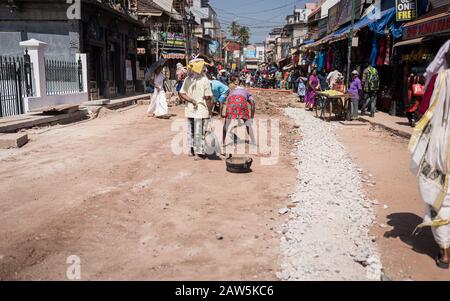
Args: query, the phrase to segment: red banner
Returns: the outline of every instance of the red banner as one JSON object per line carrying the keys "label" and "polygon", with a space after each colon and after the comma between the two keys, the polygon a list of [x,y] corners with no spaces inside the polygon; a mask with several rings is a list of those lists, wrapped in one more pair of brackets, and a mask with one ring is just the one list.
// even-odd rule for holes
{"label": "red banner", "polygon": [[404,39],[407,40],[434,34],[443,33],[450,31],[450,15],[447,16],[428,21],[409,26],[406,27],[404,33]]}

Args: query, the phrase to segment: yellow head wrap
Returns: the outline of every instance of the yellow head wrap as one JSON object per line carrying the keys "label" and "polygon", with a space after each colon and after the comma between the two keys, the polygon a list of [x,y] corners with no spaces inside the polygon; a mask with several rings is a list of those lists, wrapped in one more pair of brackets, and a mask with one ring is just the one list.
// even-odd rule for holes
{"label": "yellow head wrap", "polygon": [[206,63],[203,59],[195,59],[190,61],[187,67],[188,67],[188,69],[197,74],[201,74],[203,72],[204,68],[204,67]]}

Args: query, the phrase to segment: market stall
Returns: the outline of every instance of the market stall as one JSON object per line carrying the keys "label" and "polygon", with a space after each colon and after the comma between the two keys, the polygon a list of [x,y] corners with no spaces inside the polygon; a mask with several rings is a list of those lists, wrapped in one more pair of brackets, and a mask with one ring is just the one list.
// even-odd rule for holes
{"label": "market stall", "polygon": [[328,121],[331,121],[332,114],[335,114],[336,118],[344,120],[351,120],[351,94],[347,93],[343,93],[338,91],[331,90],[324,91],[318,92],[318,99],[316,103],[315,108],[316,116],[320,118],[325,118],[328,110]]}

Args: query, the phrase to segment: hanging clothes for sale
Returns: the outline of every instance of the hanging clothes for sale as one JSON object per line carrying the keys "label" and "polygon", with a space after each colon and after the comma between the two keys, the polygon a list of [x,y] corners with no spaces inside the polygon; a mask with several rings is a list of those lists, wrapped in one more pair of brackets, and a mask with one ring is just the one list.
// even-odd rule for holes
{"label": "hanging clothes for sale", "polygon": [[325,67],[325,53],[326,52],[322,51],[320,53],[319,51],[317,62],[317,69],[318,71],[322,71]]}
{"label": "hanging clothes for sale", "polygon": [[377,62],[376,61],[377,66],[380,66],[384,64],[385,54],[386,49],[385,48],[385,42],[386,42],[384,38],[381,38],[379,42],[379,52]]}
{"label": "hanging clothes for sale", "polygon": [[390,35],[388,35],[388,37],[386,39],[386,54],[385,56],[384,65],[388,66],[391,65],[391,53],[392,39]]}
{"label": "hanging clothes for sale", "polygon": [[343,70],[345,62],[344,51],[341,46],[337,43],[334,49],[334,53],[332,63],[332,70]]}
{"label": "hanging clothes for sale", "polygon": [[326,60],[326,71],[327,73],[331,72],[332,66],[333,54],[332,47],[329,47],[328,50]]}
{"label": "hanging clothes for sale", "polygon": [[372,50],[370,58],[370,63],[372,66],[376,66],[376,64],[378,56],[379,49],[378,38],[375,36],[374,35],[372,42]]}

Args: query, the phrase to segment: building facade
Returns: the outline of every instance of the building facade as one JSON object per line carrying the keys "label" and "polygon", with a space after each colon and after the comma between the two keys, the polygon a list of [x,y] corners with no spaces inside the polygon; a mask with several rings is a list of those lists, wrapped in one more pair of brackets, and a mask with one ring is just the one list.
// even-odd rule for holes
{"label": "building facade", "polygon": [[0,3],[0,41],[0,54],[5,55],[21,55],[23,50],[19,46],[20,42],[34,38],[47,44],[45,55],[47,59],[67,60],[73,60],[76,53],[86,53],[88,58],[88,76],[92,98],[109,98],[135,93],[137,82],[137,53],[136,40],[138,32],[142,27],[135,14],[133,4],[129,1],[111,1],[81,0],[79,8],[76,1],[72,6],[64,1],[52,0],[14,0]]}

